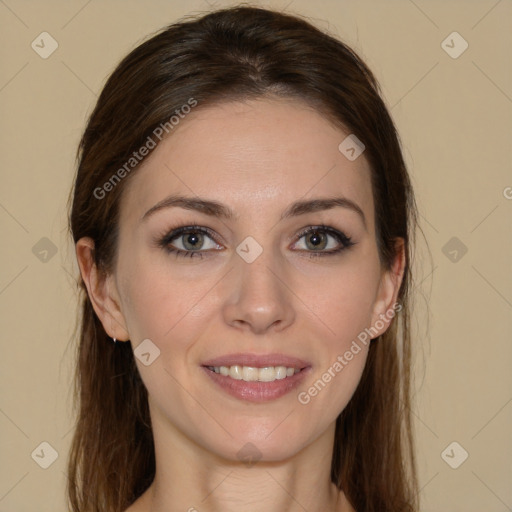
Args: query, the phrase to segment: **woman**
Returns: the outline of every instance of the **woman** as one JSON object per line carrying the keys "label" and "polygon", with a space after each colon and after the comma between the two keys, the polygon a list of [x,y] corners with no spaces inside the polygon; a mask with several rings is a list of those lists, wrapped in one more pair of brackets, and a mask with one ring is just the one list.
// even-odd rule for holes
{"label": "woman", "polygon": [[80,270],[83,305],[76,382],[78,421],[69,458],[69,500],[73,512],[98,511],[134,512],[240,510],[396,512],[418,510],[416,474],[410,413],[410,264],[416,221],[415,201],[396,132],[371,72],[349,47],[297,17],[258,8],[235,7],[171,25],[132,51],[119,65],[105,85],[82,138],[69,220]]}

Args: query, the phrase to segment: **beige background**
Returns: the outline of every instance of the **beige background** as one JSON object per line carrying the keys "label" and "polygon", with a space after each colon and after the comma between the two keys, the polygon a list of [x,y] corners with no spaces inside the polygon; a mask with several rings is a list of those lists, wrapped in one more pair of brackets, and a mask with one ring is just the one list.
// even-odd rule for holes
{"label": "beige background", "polygon": [[[464,1],[337,1],[277,0],[265,5],[312,17],[315,22],[352,45],[375,71],[400,133],[420,207],[422,228],[432,253],[431,261],[419,235],[415,332],[417,347],[417,392],[415,410],[423,512],[502,512],[512,509],[512,379],[511,375],[512,251],[512,175],[511,171],[512,81],[510,59],[512,47],[512,1]],[[71,275],[78,272],[66,230],[66,202],[74,171],[74,157],[78,140],[101,87],[119,59],[149,34],[184,15],[231,4],[227,2],[185,1],[32,1],[0,0],[1,40],[0,110],[1,152],[0,222],[2,231],[0,289],[2,347],[0,413],[0,512],[54,512],[66,510],[64,498],[65,464],[72,426],[70,391],[76,298]],[[49,32],[60,46],[48,59],[42,59],[30,46],[42,31]],[[455,30],[470,44],[464,53],[454,60],[442,49],[441,42]],[[466,461],[453,470],[440,455],[455,440],[470,454]],[[58,459],[47,469],[42,469],[30,455],[45,441],[58,452]],[[33,248],[43,236],[51,240],[58,252],[53,255],[34,254]],[[461,449],[456,447],[449,460],[458,460]],[[453,236],[459,246],[445,246]],[[468,249],[461,257],[461,243]]]}

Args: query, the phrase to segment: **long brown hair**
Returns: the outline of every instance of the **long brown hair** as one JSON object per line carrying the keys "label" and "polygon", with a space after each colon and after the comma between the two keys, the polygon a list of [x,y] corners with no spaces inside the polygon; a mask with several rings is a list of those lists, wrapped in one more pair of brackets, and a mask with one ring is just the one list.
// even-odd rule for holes
{"label": "long brown hair", "polygon": [[[380,87],[373,74],[351,48],[300,17],[245,5],[211,12],[201,17],[183,19],[161,30],[128,54],[109,77],[91,115],[77,151],[78,169],[70,201],[70,227],[75,244],[81,237],[91,237],[95,242],[94,258],[100,272],[111,272],[116,254],[119,206],[123,190],[138,166],[127,171],[126,162],[170,116],[194,99],[198,106],[270,95],[304,100],[337,126],[353,134],[364,143],[371,170],[377,243],[382,266],[389,270],[396,255],[395,239],[400,236],[405,241],[406,267],[398,298],[401,308],[384,334],[372,341],[363,375],[352,399],[336,420],[331,477],[358,512],[416,512],[418,508],[418,487],[411,419],[411,351],[410,318],[411,258],[418,213],[395,126],[380,95]],[[112,343],[93,309],[83,282],[79,277],[82,308],[74,393],[78,419],[68,459],[68,499],[73,512],[122,512],[146,490],[155,476],[155,458],[147,393],[138,372],[130,343]],[[112,182],[112,176],[125,165],[122,179]]]}

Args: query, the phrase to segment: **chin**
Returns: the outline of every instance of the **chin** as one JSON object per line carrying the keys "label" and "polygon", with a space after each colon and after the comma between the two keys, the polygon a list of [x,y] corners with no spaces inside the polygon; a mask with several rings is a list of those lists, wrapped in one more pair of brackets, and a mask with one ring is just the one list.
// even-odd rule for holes
{"label": "chin", "polygon": [[230,431],[233,437],[225,439],[220,445],[219,439],[213,440],[208,449],[224,459],[245,462],[248,466],[256,461],[276,462],[288,459],[302,450],[307,443],[307,439],[304,431],[298,432],[286,427],[281,419],[272,422],[272,428],[268,428],[269,420],[265,421],[264,426],[256,425],[257,420],[251,420],[251,425],[246,428],[239,427]]}

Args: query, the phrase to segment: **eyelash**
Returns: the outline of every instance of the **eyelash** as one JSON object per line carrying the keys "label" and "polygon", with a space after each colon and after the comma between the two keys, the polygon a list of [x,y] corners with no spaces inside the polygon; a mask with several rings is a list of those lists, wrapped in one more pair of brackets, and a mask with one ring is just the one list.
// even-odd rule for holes
{"label": "eyelash", "polygon": [[[195,233],[201,233],[207,235],[216,243],[215,236],[211,230],[201,226],[194,225],[179,227],[168,232],[157,240],[157,245],[169,253],[175,254],[178,257],[188,257],[192,258],[196,256],[203,257],[204,253],[210,251],[186,251],[170,246],[171,242],[180,237],[186,234]],[[311,226],[303,230],[297,235],[297,239],[295,243],[299,241],[304,236],[312,232],[323,232],[333,237],[342,245],[338,249],[327,251],[308,251],[310,257],[319,257],[332,256],[341,252],[356,244],[351,238],[344,233],[335,229],[322,225]]]}

